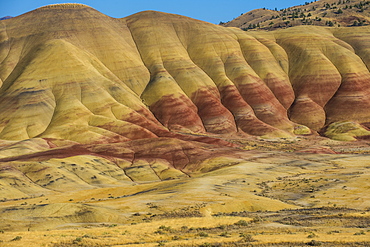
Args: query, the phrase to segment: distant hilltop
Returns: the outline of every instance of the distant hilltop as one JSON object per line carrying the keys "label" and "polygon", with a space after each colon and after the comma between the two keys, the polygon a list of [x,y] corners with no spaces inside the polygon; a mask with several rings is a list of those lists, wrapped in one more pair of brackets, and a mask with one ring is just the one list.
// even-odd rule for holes
{"label": "distant hilltop", "polygon": [[251,30],[262,29],[269,30],[304,25],[338,27],[361,26],[370,25],[370,16],[369,11],[370,1],[354,0],[322,0],[316,1],[306,2],[302,5],[277,10],[277,7],[273,10],[264,8],[250,11],[226,23],[220,23],[220,25],[230,27],[238,27],[244,30]]}
{"label": "distant hilltop", "polygon": [[1,17],[0,20],[4,20],[9,19],[14,17],[10,16],[4,16],[6,17]]}

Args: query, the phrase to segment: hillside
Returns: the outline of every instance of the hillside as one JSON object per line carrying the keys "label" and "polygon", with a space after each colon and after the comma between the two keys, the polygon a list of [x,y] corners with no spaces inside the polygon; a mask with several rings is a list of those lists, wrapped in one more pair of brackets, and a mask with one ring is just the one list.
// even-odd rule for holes
{"label": "hillside", "polygon": [[305,2],[305,4],[278,10],[277,9],[273,10],[263,8],[250,11],[226,23],[219,23],[223,26],[230,27],[237,27],[246,30],[256,30],[260,29],[271,30],[303,25],[339,27],[362,26],[370,25],[370,1],[356,0],[322,0],[318,1]]}
{"label": "hillside", "polygon": [[[182,225],[189,228],[181,244],[190,245],[194,241],[201,246],[202,242],[235,241],[238,247],[241,229],[258,235],[262,226],[273,234],[257,237],[262,244],[280,242],[274,238],[282,234],[290,241],[297,241],[282,228],[276,231],[275,224],[297,226],[289,229],[300,236],[312,231],[319,232],[324,240],[335,245],[335,241],[366,241],[366,236],[351,236],[368,226],[369,191],[368,183],[370,120],[370,26],[352,27],[328,27],[300,26],[272,31],[246,32],[237,28],[223,27],[181,16],[153,11],[145,11],[120,19],[111,18],[85,5],[77,4],[58,4],[44,7],[0,22],[0,241],[10,246],[39,246],[41,242],[47,246],[113,246],[129,244],[133,246],[156,246],[164,241],[180,241],[181,231],[163,228],[161,224],[170,223],[179,230]],[[331,224],[317,230],[314,218],[305,225],[297,225],[303,209],[321,208],[335,228]],[[234,219],[246,218],[246,211],[257,212],[249,227],[247,223],[233,225]],[[228,240],[228,232],[218,232],[220,225],[226,224],[233,238]],[[279,216],[272,222],[265,211],[276,211]],[[344,236],[336,238],[327,231],[344,231]],[[100,237],[86,237],[87,227]],[[47,230],[67,229],[67,235]],[[295,220],[287,223],[289,213],[291,209]],[[191,230],[190,223],[206,229]],[[122,236],[133,229],[137,229],[127,238]],[[345,212],[344,221],[334,221]],[[110,228],[118,226],[122,232]],[[26,232],[35,230],[35,236]],[[37,234],[44,236],[35,241]],[[266,221],[256,219],[265,216]]]}
{"label": "hillside", "polygon": [[[368,139],[370,118],[369,51],[370,29],[366,27],[346,28],[301,27],[273,32],[246,32],[236,29],[223,27],[176,15],[150,11],[140,13],[121,19],[110,18],[87,6],[76,4],[63,4],[47,6],[14,18],[1,21],[0,77],[2,85],[0,91],[0,135],[1,141],[0,160],[8,170],[10,162],[14,162],[11,171],[17,179],[24,180],[24,175],[35,169],[33,161],[45,162],[39,169],[56,169],[48,160],[88,155],[87,164],[95,164],[94,155],[111,161],[101,161],[107,166],[118,166],[120,176],[132,181],[161,180],[185,176],[198,169],[202,161],[215,157],[240,158],[238,149],[230,152],[229,148],[242,148],[244,140],[284,138],[293,139],[300,137],[321,135],[338,140],[351,141]],[[27,177],[27,188],[6,188],[12,197],[32,195],[32,183],[43,187],[58,186],[58,178],[69,187],[63,178],[72,178],[64,172],[56,171],[56,178],[44,177],[48,173],[37,174],[35,178]],[[89,186],[98,175],[93,167],[87,181],[82,179]],[[18,166],[20,160],[32,161],[29,165]],[[68,174],[77,172],[68,168]],[[112,183],[109,179],[103,183]]]}
{"label": "hillside", "polygon": [[139,13],[123,19],[115,19],[105,16],[93,9],[83,5],[55,5],[42,8],[15,18],[1,21],[1,59],[0,67],[1,93],[0,139],[18,141],[33,138],[63,139],[84,144],[93,143],[119,142],[144,138],[184,136],[178,138],[188,140],[197,138],[188,134],[206,134],[248,135],[272,137],[291,137],[297,134],[310,134],[318,131],[328,136],[333,135],[324,130],[335,128],[337,122],[354,121],[344,125],[357,129],[356,133],[348,133],[347,139],[370,134],[364,129],[370,120],[370,103],[368,81],[370,75],[368,53],[369,27],[329,29],[318,27],[305,27],[271,33],[250,33],[218,26],[184,17],[151,11]]}

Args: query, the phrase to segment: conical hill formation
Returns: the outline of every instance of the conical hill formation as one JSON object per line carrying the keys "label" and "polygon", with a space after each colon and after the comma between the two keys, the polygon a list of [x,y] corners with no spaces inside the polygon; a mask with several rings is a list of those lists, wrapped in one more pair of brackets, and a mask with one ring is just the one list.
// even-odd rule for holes
{"label": "conical hill formation", "polygon": [[[176,15],[150,11],[143,12],[121,19],[111,18],[87,6],[79,4],[58,4],[40,8],[20,16],[0,21],[0,137],[1,141],[0,158],[4,171],[10,172],[15,180],[23,181],[26,187],[8,189],[7,194],[14,197],[30,194],[42,188],[64,189],[68,187],[63,177],[75,182],[82,188],[89,187],[103,172],[97,174],[97,170],[112,169],[112,174],[101,183],[115,184],[122,176],[128,181],[160,180],[186,176],[198,168],[204,160],[216,157],[238,156],[237,144],[230,139],[259,137],[266,138],[294,138],[301,135],[321,135],[340,140],[366,139],[370,134],[368,129],[370,121],[370,27],[332,28],[302,26],[271,32],[248,32],[235,28],[228,28]],[[73,166],[65,164],[54,168],[51,159],[70,159],[79,156],[71,164],[87,162],[89,178],[78,176]],[[105,162],[108,167],[96,167]],[[54,173],[54,180],[47,176]],[[52,172],[40,172],[48,169]]]}

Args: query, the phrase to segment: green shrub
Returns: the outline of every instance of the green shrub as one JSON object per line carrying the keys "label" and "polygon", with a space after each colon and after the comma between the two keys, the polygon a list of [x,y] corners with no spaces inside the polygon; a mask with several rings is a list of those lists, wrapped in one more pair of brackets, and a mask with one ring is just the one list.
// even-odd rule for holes
{"label": "green shrub", "polygon": [[22,237],[21,236],[17,236],[10,241],[18,241],[22,239]]}
{"label": "green shrub", "polygon": [[321,246],[322,244],[322,242],[315,240],[311,240],[310,242],[306,243],[307,245],[312,246]]}
{"label": "green shrub", "polygon": [[363,230],[359,232],[357,232],[353,235],[366,235],[366,234]]}
{"label": "green shrub", "polygon": [[234,225],[241,226],[248,226],[248,222],[244,220],[239,220],[238,222],[234,223]]}
{"label": "green shrub", "polygon": [[197,235],[201,237],[208,237],[209,235],[205,232],[199,232]]}
{"label": "green shrub", "polygon": [[240,237],[242,238],[241,241],[244,242],[254,242],[256,241],[253,237],[252,235],[243,233],[240,233]]}
{"label": "green shrub", "polygon": [[314,233],[312,233],[308,235],[307,238],[312,238],[319,237]]}

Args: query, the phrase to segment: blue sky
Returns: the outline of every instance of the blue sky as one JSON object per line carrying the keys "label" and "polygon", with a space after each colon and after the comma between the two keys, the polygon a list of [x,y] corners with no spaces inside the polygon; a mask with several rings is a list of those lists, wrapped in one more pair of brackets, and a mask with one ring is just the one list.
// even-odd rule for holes
{"label": "blue sky", "polygon": [[279,9],[304,4],[305,0],[283,0],[279,1],[275,0],[259,0],[255,1],[245,0],[161,0],[87,0],[65,1],[61,0],[57,1],[49,0],[0,0],[0,17],[9,16],[16,16],[45,5],[59,3],[65,3],[69,2],[86,4],[111,17],[120,18],[145,10],[153,10],[182,15],[201,20],[217,24],[221,21],[225,22],[231,20],[236,17],[251,10],[264,7],[271,9],[277,8]]}

